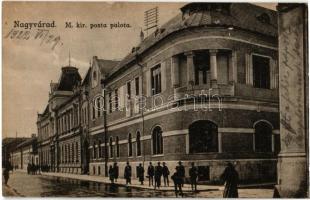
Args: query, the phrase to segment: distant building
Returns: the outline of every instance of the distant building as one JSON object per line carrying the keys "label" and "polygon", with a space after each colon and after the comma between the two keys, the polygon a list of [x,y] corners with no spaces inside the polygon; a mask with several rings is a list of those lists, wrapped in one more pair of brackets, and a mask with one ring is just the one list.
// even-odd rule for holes
{"label": "distant building", "polygon": [[15,150],[11,152],[11,163],[13,168],[15,168],[23,170],[27,170],[28,163],[29,164],[39,164],[38,152],[37,145],[37,138],[35,134],[33,134],[32,137],[27,139],[23,142],[18,145],[17,145]]}
{"label": "distant building", "polygon": [[16,150],[17,145],[18,145],[28,139],[29,138],[21,137],[23,138],[19,137],[14,138],[10,137],[8,138],[4,138],[2,141],[2,166],[7,166],[9,163],[12,164],[12,160],[11,155],[12,155],[11,153]]}

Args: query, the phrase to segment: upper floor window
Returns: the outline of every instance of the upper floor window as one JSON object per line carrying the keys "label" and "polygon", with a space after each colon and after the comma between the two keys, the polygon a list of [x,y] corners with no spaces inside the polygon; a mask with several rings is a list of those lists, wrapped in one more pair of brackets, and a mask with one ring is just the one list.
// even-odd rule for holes
{"label": "upper floor window", "polygon": [[97,153],[96,144],[94,141],[93,146],[93,158],[96,159],[97,157]]}
{"label": "upper floor window", "polygon": [[118,93],[118,89],[115,89],[114,91],[115,97],[114,95],[115,107],[116,112],[119,108],[119,102],[118,104],[119,100]]}
{"label": "upper floor window", "polygon": [[139,94],[140,85],[139,84],[139,77],[136,77],[135,80],[135,95],[138,96]]}
{"label": "upper floor window", "polygon": [[99,140],[98,143],[98,157],[101,158],[102,157],[102,153],[101,150],[102,152],[101,145],[101,140]]}
{"label": "upper floor window", "polygon": [[270,87],[270,59],[267,57],[255,55],[254,54],[252,58],[253,68],[253,83],[254,87],[258,88],[262,88],[269,89]]}
{"label": "upper floor window", "polygon": [[158,65],[157,65],[151,69],[151,85],[152,95],[153,95],[157,94],[161,92],[161,68],[160,64]]}
{"label": "upper floor window", "polygon": [[204,84],[208,83],[207,82],[207,73],[210,69],[210,57],[207,51],[201,51],[197,52],[196,52],[194,57],[195,73],[195,85]]}
{"label": "upper floor window", "polygon": [[102,99],[98,98],[97,99],[97,106],[96,104],[97,114],[99,118],[101,114],[101,101],[100,100]]}
{"label": "upper floor window", "polygon": [[127,82],[127,99],[131,99],[131,82]]}
{"label": "upper floor window", "polygon": [[97,81],[97,74],[95,70],[93,73],[93,80],[96,81]]}
{"label": "upper floor window", "polygon": [[110,93],[108,94],[109,98],[109,112],[112,113],[112,107],[113,109],[112,105],[113,107],[112,102],[112,94]]}

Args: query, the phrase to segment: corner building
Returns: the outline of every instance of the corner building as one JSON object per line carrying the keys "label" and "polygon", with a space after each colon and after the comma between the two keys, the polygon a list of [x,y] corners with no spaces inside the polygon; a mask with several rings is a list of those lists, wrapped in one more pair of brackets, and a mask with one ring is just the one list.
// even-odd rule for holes
{"label": "corner building", "polygon": [[[101,128],[90,132],[91,140],[90,152],[97,152],[97,137],[106,142],[99,145],[102,155],[107,155],[107,159],[90,162],[90,174],[96,174],[96,170],[91,170],[95,166],[107,167],[115,162],[119,164],[120,176],[123,176],[124,167],[127,160],[131,163],[134,177],[136,177],[136,167],[142,162],[146,170],[150,160],[154,164],[165,161],[172,173],[178,161],[182,160],[186,169],[186,177],[191,162],[195,162],[199,169],[199,182],[218,182],[227,162],[236,162],[236,167],[242,182],[276,181],[276,156],[279,151],[279,134],[278,83],[277,56],[278,52],[277,35],[277,12],[250,4],[238,3],[190,3],[181,8],[179,14],[146,38],[141,33],[141,43],[102,78],[102,88],[105,92],[105,102],[106,113],[103,117]],[[98,73],[90,73],[90,81],[96,83]]]}

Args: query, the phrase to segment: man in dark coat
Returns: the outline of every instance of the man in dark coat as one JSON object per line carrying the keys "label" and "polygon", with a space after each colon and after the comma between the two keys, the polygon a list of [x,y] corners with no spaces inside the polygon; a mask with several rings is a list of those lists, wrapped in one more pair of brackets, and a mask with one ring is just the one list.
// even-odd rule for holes
{"label": "man in dark coat", "polygon": [[225,168],[224,172],[221,176],[221,178],[224,182],[225,188],[223,194],[223,198],[238,198],[238,184],[239,178],[238,173],[235,169],[232,163],[228,163],[227,167]]}
{"label": "man in dark coat", "polygon": [[185,176],[185,170],[184,166],[183,166],[181,161],[178,162],[179,164],[176,168],[178,175],[178,176],[181,180],[181,184],[183,188]]}
{"label": "man in dark coat", "polygon": [[126,185],[131,184],[131,177],[132,173],[131,170],[131,166],[130,166],[128,161],[127,160],[127,164],[124,170],[124,177],[126,180]]}
{"label": "man in dark coat", "polygon": [[161,183],[162,169],[162,165],[161,167],[160,162],[158,162],[158,164],[155,168],[155,184],[154,188],[156,189],[156,186],[159,190]]}
{"label": "man in dark coat", "polygon": [[112,184],[114,184],[114,177],[115,179],[114,174],[114,170],[111,164],[109,167],[109,171],[108,172],[109,174],[109,178]]}
{"label": "man in dark coat", "polygon": [[153,164],[152,166],[152,162],[150,162],[148,168],[147,172],[149,179],[149,186],[151,186],[152,185],[153,187],[153,183],[154,171],[155,170]]}
{"label": "man in dark coat", "polygon": [[113,167],[114,175],[114,179],[116,183],[119,176],[119,167],[118,167],[116,162],[115,162]]}
{"label": "man in dark coat", "polygon": [[4,181],[5,185],[7,185],[9,178],[9,170],[7,166],[5,169],[4,167],[3,173]]}
{"label": "man in dark coat", "polygon": [[192,166],[189,170],[189,174],[190,178],[192,191],[197,191],[197,183],[198,171],[197,166],[196,168],[193,161],[191,165]]}
{"label": "man in dark coat", "polygon": [[168,168],[169,167],[167,167],[165,162],[163,162],[163,174],[164,182],[164,186],[169,186],[169,180],[168,175],[169,177],[170,172]]}
{"label": "man in dark coat", "polygon": [[175,173],[171,176],[172,181],[173,179],[175,191],[176,196],[177,198],[179,193],[183,198],[182,185],[182,181],[178,174],[177,170],[177,166],[175,169]]}
{"label": "man in dark coat", "polygon": [[141,163],[140,163],[137,169],[137,177],[138,177],[141,184],[142,185],[143,185],[144,179],[144,169]]}

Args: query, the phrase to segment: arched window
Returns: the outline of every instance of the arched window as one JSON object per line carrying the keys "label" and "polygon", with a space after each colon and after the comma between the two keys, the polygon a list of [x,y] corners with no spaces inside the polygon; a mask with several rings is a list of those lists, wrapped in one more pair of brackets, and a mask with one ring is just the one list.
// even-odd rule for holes
{"label": "arched window", "polygon": [[136,137],[136,148],[137,156],[141,156],[141,136],[139,131],[138,130]]}
{"label": "arched window", "polygon": [[214,152],[218,152],[218,128],[216,124],[210,121],[206,120],[200,120],[193,123],[189,126],[189,152],[192,153],[197,153]]}
{"label": "arched window", "polygon": [[109,142],[109,150],[110,158],[113,158],[114,154],[113,149],[113,139],[114,138],[110,137]]}
{"label": "arched window", "polygon": [[271,152],[272,150],[272,125],[264,121],[259,121],[254,125],[255,133],[255,151],[258,152]]}
{"label": "arched window", "polygon": [[116,157],[120,157],[120,153],[119,144],[119,138],[117,135],[116,140]]}
{"label": "arched window", "polygon": [[132,155],[132,140],[131,133],[129,133],[128,136],[128,157],[131,157]]}
{"label": "arched window", "polygon": [[97,157],[97,153],[96,144],[94,141],[93,146],[93,159],[96,159]]}
{"label": "arched window", "polygon": [[163,144],[162,131],[160,127],[158,126],[157,126],[153,129],[152,134],[152,144],[153,154],[155,155],[159,154],[163,154]]}
{"label": "arched window", "polygon": [[98,157],[101,158],[102,157],[101,146],[101,140],[99,140],[98,143]]}

